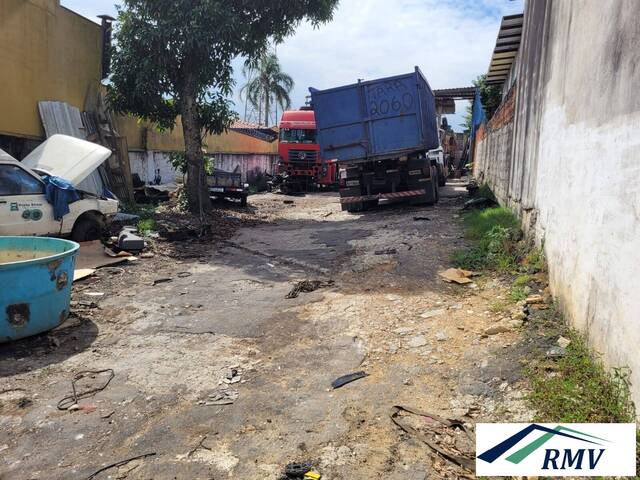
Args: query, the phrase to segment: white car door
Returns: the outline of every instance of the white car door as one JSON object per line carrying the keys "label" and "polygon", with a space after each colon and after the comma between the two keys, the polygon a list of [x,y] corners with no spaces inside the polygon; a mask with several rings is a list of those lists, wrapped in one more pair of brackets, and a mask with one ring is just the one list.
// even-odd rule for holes
{"label": "white car door", "polygon": [[44,192],[44,185],[42,181],[16,163],[0,163],[0,235],[37,235],[58,234],[62,223],[53,219],[53,208],[46,200]]}

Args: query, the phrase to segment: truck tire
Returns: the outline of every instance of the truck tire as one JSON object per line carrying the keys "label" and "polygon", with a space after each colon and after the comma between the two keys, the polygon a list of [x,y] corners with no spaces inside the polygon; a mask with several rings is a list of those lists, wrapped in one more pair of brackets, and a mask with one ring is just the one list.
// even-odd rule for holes
{"label": "truck tire", "polygon": [[437,168],[438,172],[438,186],[442,187],[446,185],[446,180],[447,176],[446,175],[446,171],[444,167],[440,165],[439,164]]}
{"label": "truck tire", "polygon": [[434,191],[433,190],[433,195],[434,201],[431,203],[434,204],[438,203],[439,199],[439,190],[440,178],[439,173],[437,168],[435,168],[433,172],[432,183]]}
{"label": "truck tire", "polygon": [[104,227],[104,223],[102,219],[96,215],[86,214],[77,219],[72,230],[71,237],[72,240],[78,242],[83,242],[101,239]]}
{"label": "truck tire", "polygon": [[242,207],[246,207],[247,205],[247,196],[242,196],[240,200],[240,206]]}
{"label": "truck tire", "polygon": [[364,210],[364,207],[363,202],[359,202],[355,203],[352,203],[346,204],[346,210],[350,213],[355,213],[360,212]]}
{"label": "truck tire", "polygon": [[363,202],[362,201],[363,206],[363,210],[369,210],[374,209],[378,206],[379,202],[379,200],[375,199],[377,200],[371,200]]}

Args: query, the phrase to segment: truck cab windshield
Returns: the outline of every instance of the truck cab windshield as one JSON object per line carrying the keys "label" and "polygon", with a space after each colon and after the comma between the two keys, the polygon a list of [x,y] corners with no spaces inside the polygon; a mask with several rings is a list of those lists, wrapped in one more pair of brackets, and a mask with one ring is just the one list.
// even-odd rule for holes
{"label": "truck cab windshield", "polygon": [[286,143],[298,143],[311,144],[316,143],[316,131],[312,129],[289,129],[283,128],[280,132],[280,141]]}

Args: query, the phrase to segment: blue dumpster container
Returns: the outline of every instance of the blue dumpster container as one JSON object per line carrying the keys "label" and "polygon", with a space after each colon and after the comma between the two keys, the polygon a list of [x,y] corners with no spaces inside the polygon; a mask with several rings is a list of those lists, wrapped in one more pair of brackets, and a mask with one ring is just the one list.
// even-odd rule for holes
{"label": "blue dumpster container", "polygon": [[79,248],[77,243],[63,239],[40,237],[0,237],[0,343],[31,336],[54,328],[66,320],[69,314],[70,298],[76,259]]}
{"label": "blue dumpster container", "polygon": [[337,158],[341,165],[352,164],[394,157],[437,148],[439,143],[435,107],[435,97],[426,79],[417,66],[413,72],[407,74],[373,80],[322,90],[310,88],[322,158]]}

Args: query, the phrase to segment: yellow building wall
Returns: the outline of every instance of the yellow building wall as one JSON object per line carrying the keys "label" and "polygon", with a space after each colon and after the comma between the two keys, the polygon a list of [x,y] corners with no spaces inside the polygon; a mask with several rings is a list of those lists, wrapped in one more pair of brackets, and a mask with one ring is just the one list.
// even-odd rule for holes
{"label": "yellow building wall", "polygon": [[[184,141],[181,123],[179,117],[175,129],[161,132],[148,122],[140,122],[133,117],[114,116],[115,128],[120,135],[127,137],[128,146],[130,150],[145,150],[171,152],[178,151],[184,151]],[[208,153],[267,154],[278,154],[278,142],[276,141],[270,143],[235,131],[229,131],[220,135],[207,135],[204,140],[204,145]]]}
{"label": "yellow building wall", "polygon": [[[0,0],[0,134],[26,138],[43,139],[45,135],[38,110],[38,101],[62,101],[83,110],[87,96],[95,94],[100,87],[101,67],[101,26],[61,6],[58,0]],[[114,116],[114,123],[119,134],[126,137],[129,150],[184,151],[182,128],[179,121],[175,129],[161,133],[147,122],[140,122],[133,117]],[[277,142],[268,143],[243,134],[229,132],[219,136],[208,135],[205,140],[208,153],[277,153]]]}
{"label": "yellow building wall", "polygon": [[64,101],[83,110],[86,94],[92,88],[97,88],[101,75],[101,26],[59,5],[59,0],[0,0],[0,133],[29,138],[44,138],[44,132],[38,112],[37,103],[44,100]]}

